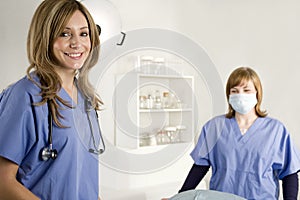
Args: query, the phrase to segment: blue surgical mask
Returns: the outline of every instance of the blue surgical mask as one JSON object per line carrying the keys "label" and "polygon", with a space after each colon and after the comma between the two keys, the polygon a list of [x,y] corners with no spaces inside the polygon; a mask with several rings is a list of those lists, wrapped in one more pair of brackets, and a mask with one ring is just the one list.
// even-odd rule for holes
{"label": "blue surgical mask", "polygon": [[235,111],[241,114],[246,114],[252,110],[257,103],[256,93],[253,93],[249,94],[233,94],[229,96],[229,103]]}

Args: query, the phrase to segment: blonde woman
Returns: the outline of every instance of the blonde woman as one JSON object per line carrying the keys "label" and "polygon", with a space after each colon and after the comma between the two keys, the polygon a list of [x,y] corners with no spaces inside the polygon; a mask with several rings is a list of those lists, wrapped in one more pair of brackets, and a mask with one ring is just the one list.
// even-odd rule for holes
{"label": "blonde woman", "polygon": [[27,44],[28,59],[30,64],[25,77],[5,89],[0,98],[0,199],[29,200],[39,199],[46,200],[87,200],[98,199],[98,154],[104,152],[104,144],[100,146],[102,139],[96,112],[100,107],[102,103],[88,79],[88,74],[90,70],[97,62],[99,54],[99,32],[88,10],[79,2],[75,0],[44,0],[37,9],[32,19],[28,35]]}
{"label": "blonde woman", "polygon": [[297,200],[298,188],[298,178],[297,173],[300,169],[300,153],[293,144],[290,134],[284,125],[279,121],[267,116],[267,112],[261,109],[262,97],[263,93],[260,79],[255,71],[248,67],[241,67],[234,70],[229,77],[226,86],[226,93],[229,111],[224,115],[215,117],[207,122],[203,127],[197,144],[191,154],[194,163],[180,191],[181,192],[194,189],[206,174],[211,166],[212,174],[210,181],[210,190],[214,190],[234,194],[250,200],[275,200],[279,198],[279,180],[282,180],[282,186],[283,196],[285,200]]}

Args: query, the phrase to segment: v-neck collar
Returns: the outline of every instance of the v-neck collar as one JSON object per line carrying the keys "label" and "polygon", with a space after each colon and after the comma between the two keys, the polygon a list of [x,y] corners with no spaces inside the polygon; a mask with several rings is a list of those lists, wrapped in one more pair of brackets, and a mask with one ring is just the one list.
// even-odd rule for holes
{"label": "v-neck collar", "polygon": [[76,107],[78,102],[76,103],[70,96],[62,86],[61,89],[59,92],[59,96],[63,99],[69,103],[70,103],[70,106],[75,107]]}
{"label": "v-neck collar", "polygon": [[245,144],[249,139],[257,134],[257,128],[260,126],[261,122],[261,118],[259,117],[255,120],[251,126],[250,126],[245,134],[242,134],[239,127],[235,117],[232,117],[230,120],[231,125],[231,129],[233,133],[235,138],[236,138],[237,142],[241,142],[241,143]]}
{"label": "v-neck collar", "polygon": [[75,77],[74,79],[74,83],[77,88],[77,101],[76,103],[73,99],[63,87],[62,86],[59,92],[59,96],[65,100],[71,103],[71,105],[74,109],[79,103],[79,99],[81,95],[77,85],[77,81]]}
{"label": "v-neck collar", "polygon": [[73,107],[71,108],[81,107],[82,110],[84,110],[84,99],[83,95],[79,89],[77,89],[77,103],[73,100],[63,87],[62,87],[58,94],[61,98],[68,102]]}

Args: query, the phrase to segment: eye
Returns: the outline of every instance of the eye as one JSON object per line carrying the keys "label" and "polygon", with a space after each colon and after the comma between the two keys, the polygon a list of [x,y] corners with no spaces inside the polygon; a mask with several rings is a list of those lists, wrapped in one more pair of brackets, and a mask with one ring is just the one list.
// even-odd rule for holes
{"label": "eye", "polygon": [[88,37],[89,35],[89,33],[87,32],[82,32],[81,35],[83,37]]}
{"label": "eye", "polygon": [[60,37],[70,37],[71,35],[71,33],[65,32],[64,32],[60,34]]}
{"label": "eye", "polygon": [[246,93],[251,93],[256,90],[253,89],[251,88],[245,88],[244,91]]}
{"label": "eye", "polygon": [[230,93],[233,94],[237,93],[237,90],[236,89],[232,89],[231,88]]}

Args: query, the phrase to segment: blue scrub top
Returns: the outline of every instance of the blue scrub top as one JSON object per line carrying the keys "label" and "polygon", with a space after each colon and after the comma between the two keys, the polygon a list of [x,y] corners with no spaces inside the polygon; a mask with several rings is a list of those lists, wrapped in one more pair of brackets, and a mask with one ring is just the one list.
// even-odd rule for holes
{"label": "blue scrub top", "polygon": [[[40,91],[39,87],[25,77],[16,83],[7,88],[0,96],[0,155],[20,166],[17,175],[17,180],[42,200],[98,200],[98,157],[87,150],[92,147],[91,133],[84,105],[84,99],[81,93],[78,94],[78,104],[76,105],[64,89],[59,92],[59,96],[71,104],[74,108],[69,108],[59,103],[62,108],[60,112],[64,118],[60,121],[68,128],[59,128],[53,124],[53,148],[58,151],[58,157],[54,160],[42,161],[40,154],[42,149],[48,146],[48,109],[46,104],[41,106],[34,106],[33,103],[41,102]],[[100,139],[95,110],[92,110],[90,115],[93,126],[94,133],[97,143]],[[33,77],[38,81],[37,76]]]}
{"label": "blue scrub top", "polygon": [[278,199],[279,195],[279,180],[290,174],[300,171],[300,154],[293,144],[290,135],[282,123],[277,120],[267,117],[257,119],[248,130],[245,135],[241,135],[237,122],[235,118],[227,118],[223,115],[214,118],[206,123],[203,127],[197,144],[191,154],[195,164],[200,165],[212,166],[212,176],[210,182],[210,189],[235,194],[243,197],[249,200],[260,199]]}

